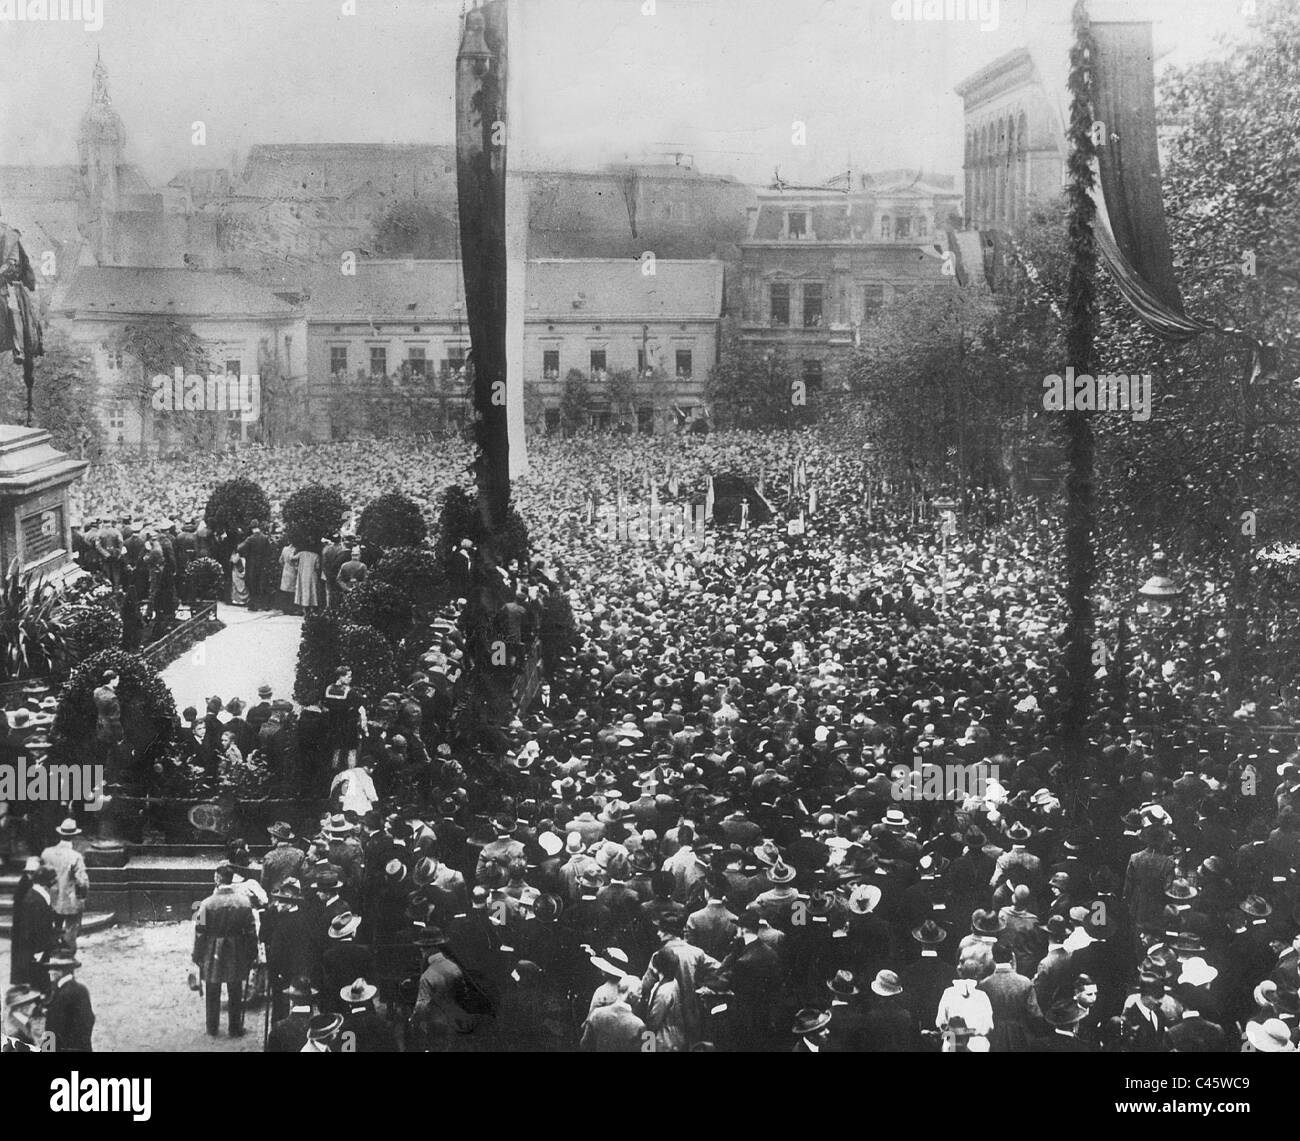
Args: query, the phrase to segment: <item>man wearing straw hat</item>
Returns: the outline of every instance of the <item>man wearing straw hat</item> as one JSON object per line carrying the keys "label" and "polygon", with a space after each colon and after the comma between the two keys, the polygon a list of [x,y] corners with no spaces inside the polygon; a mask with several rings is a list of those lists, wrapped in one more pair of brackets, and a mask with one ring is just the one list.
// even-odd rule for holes
{"label": "man wearing straw hat", "polygon": [[41,853],[41,863],[55,871],[52,905],[61,925],[61,941],[70,953],[75,954],[89,887],[89,882],[83,855],[73,846],[72,839],[82,833],[74,818],[68,817],[55,829],[60,839]]}

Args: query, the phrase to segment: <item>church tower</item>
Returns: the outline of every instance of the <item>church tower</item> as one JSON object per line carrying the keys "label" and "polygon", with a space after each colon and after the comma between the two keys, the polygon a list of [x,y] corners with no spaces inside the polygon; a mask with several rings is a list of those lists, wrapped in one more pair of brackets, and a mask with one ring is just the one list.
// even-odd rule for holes
{"label": "church tower", "polygon": [[78,143],[80,172],[88,206],[88,221],[96,256],[101,265],[113,262],[113,220],[119,206],[119,169],[123,162],[125,133],[121,118],[112,107],[107,84],[108,72],[98,55],[94,69],[91,102],[81,121]]}

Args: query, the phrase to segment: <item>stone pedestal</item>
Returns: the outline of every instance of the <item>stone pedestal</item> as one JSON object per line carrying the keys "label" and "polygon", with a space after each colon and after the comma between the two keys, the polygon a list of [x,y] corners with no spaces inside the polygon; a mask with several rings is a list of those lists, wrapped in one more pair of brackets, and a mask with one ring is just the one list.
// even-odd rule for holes
{"label": "stone pedestal", "polygon": [[53,447],[49,433],[42,429],[0,424],[0,571],[6,572],[16,558],[25,573],[33,572],[47,579],[62,577],[73,561],[67,498],[68,488],[89,466],[87,461],[73,459]]}

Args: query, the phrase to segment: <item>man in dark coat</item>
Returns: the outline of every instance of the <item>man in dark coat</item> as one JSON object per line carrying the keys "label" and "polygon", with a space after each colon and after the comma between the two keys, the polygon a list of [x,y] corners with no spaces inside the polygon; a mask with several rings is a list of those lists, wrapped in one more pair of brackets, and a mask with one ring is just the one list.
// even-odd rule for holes
{"label": "man in dark coat", "polygon": [[314,977],[319,971],[318,947],[315,937],[315,917],[303,904],[303,890],[295,878],[284,882],[273,896],[273,907],[268,910],[263,920],[262,934],[266,944],[269,981],[274,996],[273,1017],[283,1017],[288,1007],[289,984],[293,979]]}
{"label": "man in dark coat", "polygon": [[75,978],[75,971],[81,964],[74,958],[61,952],[47,957],[45,965],[52,981],[51,995],[47,1005],[45,1025],[46,1033],[53,1035],[54,1052],[91,1052],[95,1017],[87,988]]}
{"label": "man in dark coat", "polygon": [[321,956],[323,986],[320,1006],[323,1013],[346,1013],[338,994],[349,983],[372,972],[374,955],[369,947],[356,941],[356,934],[361,922],[361,916],[348,912],[343,912],[332,920],[328,929],[329,945]]}
{"label": "man in dark coat", "polygon": [[256,936],[253,910],[248,895],[234,888],[233,879],[237,869],[230,864],[222,864],[215,873],[216,887],[214,893],[200,904],[195,920],[195,936],[192,960],[200,969],[206,991],[206,1018],[208,1035],[218,1034],[222,984],[226,987],[228,998],[228,1029],[231,1037],[241,1037],[244,1032],[244,984],[256,955]]}
{"label": "man in dark coat", "polygon": [[311,987],[306,976],[293,979],[283,993],[291,1004],[287,1015],[272,1026],[267,1039],[265,1048],[266,1052],[299,1053],[306,1044],[309,1025],[313,1015]]}
{"label": "man in dark coat", "polygon": [[11,944],[11,985],[28,985],[43,990],[48,990],[48,979],[40,959],[58,947],[60,925],[51,905],[51,891],[56,875],[52,869],[41,866],[38,857],[31,857],[37,866],[22,873],[27,882],[15,892]]}
{"label": "man in dark coat", "polygon": [[249,611],[265,609],[270,605],[272,595],[268,590],[273,550],[271,542],[262,530],[260,521],[254,520],[252,524],[252,532],[236,549],[237,553],[244,558],[246,566],[246,580],[250,594]]}
{"label": "man in dark coat", "polygon": [[[921,1045],[920,1028],[916,1015],[909,1006],[907,997],[897,974],[891,970],[881,970],[876,975],[870,987],[873,997],[862,1023],[859,1038],[863,1052],[907,1052],[919,1050]],[[938,999],[934,1004],[937,1011]]]}
{"label": "man in dark coat", "polygon": [[339,993],[344,1014],[340,1037],[344,1052],[368,1053],[385,1052],[399,1052],[393,1029],[374,1008],[374,998],[378,989],[362,977],[358,977],[350,984],[342,988]]}

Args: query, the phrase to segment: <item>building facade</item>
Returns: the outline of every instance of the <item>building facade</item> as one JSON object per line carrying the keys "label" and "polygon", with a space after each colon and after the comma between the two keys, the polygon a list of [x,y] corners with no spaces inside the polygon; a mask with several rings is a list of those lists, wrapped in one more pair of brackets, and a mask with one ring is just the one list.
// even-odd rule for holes
{"label": "building facade", "polygon": [[933,249],[936,241],[942,244],[961,202],[949,177],[888,171],[878,175],[842,175],[822,186],[806,187],[778,183],[758,194],[747,238],[741,248],[741,341],[762,350],[781,349],[799,363],[805,383],[815,391],[860,339],[861,325],[888,301],[919,286],[944,284],[943,257]]}
{"label": "building facade", "polygon": [[216,443],[259,439],[262,435],[261,419],[272,411],[268,402],[273,387],[281,398],[303,387],[306,375],[307,325],[301,310],[233,271],[124,267],[82,267],[51,302],[50,321],[88,350],[97,374],[100,416],[111,448],[162,453],[185,444],[185,426],[172,409],[160,412],[147,400],[149,381],[141,364],[123,351],[120,341],[126,327],[164,318],[191,329],[202,342],[208,358],[208,376],[260,376],[259,418],[251,419],[237,410],[201,409],[202,416],[224,416],[224,431],[216,431]]}
{"label": "building facade", "polygon": [[[611,378],[618,373],[655,374],[659,381],[658,400],[639,403],[634,414],[642,429],[703,415],[703,381],[717,357],[722,308],[723,266],[716,260],[656,260],[653,264],[627,259],[531,259],[527,265],[522,379],[531,395],[533,426],[557,428],[567,379],[574,370],[584,378],[591,421],[599,427],[628,414],[611,396]],[[326,436],[327,386],[359,385],[401,372],[439,384],[442,398],[464,403],[464,366],[470,347],[460,263],[452,260],[376,260],[358,262],[354,276],[324,271],[312,283],[306,303],[308,372],[312,382],[314,431]]]}
{"label": "building facade", "polygon": [[964,166],[966,223],[972,228],[1013,230],[1023,225],[1033,204],[1059,196],[1064,185],[1066,156],[1063,114],[1059,98],[1049,93],[1049,86],[1028,49],[1020,48],[1001,56],[960,83],[955,90],[963,102],[965,126]]}

